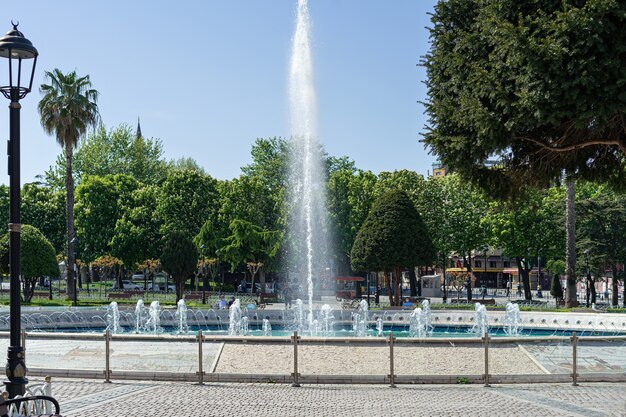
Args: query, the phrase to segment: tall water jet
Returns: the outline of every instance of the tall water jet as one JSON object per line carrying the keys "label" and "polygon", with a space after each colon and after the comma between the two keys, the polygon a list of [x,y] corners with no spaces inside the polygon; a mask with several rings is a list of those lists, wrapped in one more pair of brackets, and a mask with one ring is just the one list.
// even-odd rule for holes
{"label": "tall water jet", "polygon": [[107,309],[107,313],[106,317],[107,319],[107,329],[111,331],[114,334],[122,332],[123,330],[121,327],[119,322],[120,316],[117,302],[111,302]]}
{"label": "tall water jet", "polygon": [[290,186],[289,195],[290,224],[289,229],[289,264],[296,274],[306,277],[306,284],[308,299],[308,328],[313,329],[313,311],[314,273],[327,266],[324,258],[327,247],[324,177],[321,146],[318,140],[316,98],[313,79],[313,69],[310,43],[310,24],[307,0],[298,0],[297,6],[296,27],[292,42],[289,83],[290,119],[290,132],[292,139],[290,154],[289,182]]}
{"label": "tall water jet", "polygon": [[264,337],[265,336],[271,336],[272,334],[272,328],[269,319],[263,319],[262,329]]}
{"label": "tall water jet", "polygon": [[178,319],[178,333],[184,334],[188,332],[187,316],[188,312],[186,304],[184,299],[180,299],[177,304],[176,318]]}
{"label": "tall water jet", "polygon": [[137,302],[135,310],[135,333],[139,333],[145,329],[148,316],[143,300],[139,299]]}
{"label": "tall water jet", "polygon": [[504,330],[507,335],[519,335],[520,314],[519,305],[515,303],[508,302],[506,306],[504,322]]}

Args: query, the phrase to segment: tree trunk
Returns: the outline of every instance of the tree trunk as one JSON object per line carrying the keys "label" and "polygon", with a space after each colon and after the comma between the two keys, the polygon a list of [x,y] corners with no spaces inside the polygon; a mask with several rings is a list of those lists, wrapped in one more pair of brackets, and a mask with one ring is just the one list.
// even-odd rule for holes
{"label": "tree trunk", "polygon": [[259,278],[261,289],[261,294],[266,293],[266,281],[265,272],[263,268],[261,268],[261,269],[259,272]]}
{"label": "tree trunk", "polygon": [[410,295],[413,297],[417,296],[422,294],[418,294],[418,290],[417,277],[415,272],[415,268],[414,267],[409,269],[409,277],[410,291]]}
{"label": "tree trunk", "polygon": [[569,174],[566,179],[566,268],[567,284],[565,302],[565,306],[568,308],[576,307],[578,304],[576,292],[576,269],[575,226],[575,187],[573,179]]}
{"label": "tree trunk", "polygon": [[389,276],[393,273],[385,271],[385,276],[387,279],[387,288],[388,298],[391,306],[394,306],[394,298],[392,294],[391,285],[391,276]]}
{"label": "tree trunk", "polygon": [[402,305],[401,302],[401,269],[400,267],[396,267],[394,273],[394,288],[395,286],[394,299],[395,305],[398,306]]}
{"label": "tree trunk", "polygon": [[597,298],[597,294],[595,286],[595,278],[591,278],[589,282],[590,286],[591,300],[591,305],[596,304]]}
{"label": "tree trunk", "polygon": [[75,278],[74,270],[75,258],[75,252],[73,240],[75,236],[74,223],[74,215],[73,211],[74,207],[74,185],[72,173],[72,145],[68,141],[65,145],[66,167],[66,176],[65,180],[66,190],[66,209],[67,217],[66,221],[67,235],[67,260],[66,267],[67,289],[66,295],[70,300],[74,298]]}
{"label": "tree trunk", "polygon": [[[183,298],[184,284],[184,279],[176,279],[176,277],[172,277],[175,284],[176,292],[176,302],[177,304],[179,300]],[[166,293],[167,291],[167,286],[168,282],[166,280]]]}
{"label": "tree trunk", "polygon": [[618,290],[617,270],[617,266],[614,262],[612,265],[612,299],[611,304],[614,308],[618,306],[618,295],[619,297]]}

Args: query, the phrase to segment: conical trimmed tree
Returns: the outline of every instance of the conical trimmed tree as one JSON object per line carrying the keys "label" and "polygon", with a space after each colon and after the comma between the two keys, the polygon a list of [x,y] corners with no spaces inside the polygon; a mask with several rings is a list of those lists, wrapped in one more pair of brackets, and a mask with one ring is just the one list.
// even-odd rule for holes
{"label": "conical trimmed tree", "polygon": [[407,194],[402,191],[395,190],[384,194],[375,201],[367,217],[358,233],[351,251],[351,262],[353,270],[362,271],[373,270],[377,271],[394,272],[394,285],[396,289],[393,301],[395,305],[399,305],[400,295],[398,290],[400,273],[405,268],[413,268],[419,265],[428,265],[435,259],[435,252],[431,238],[421,217]]}

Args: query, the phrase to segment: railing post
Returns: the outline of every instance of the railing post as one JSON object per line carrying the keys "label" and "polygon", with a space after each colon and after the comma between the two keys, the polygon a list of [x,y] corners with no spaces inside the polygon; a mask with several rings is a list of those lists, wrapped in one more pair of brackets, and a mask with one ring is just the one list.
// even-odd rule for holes
{"label": "railing post", "polygon": [[197,335],[198,345],[199,362],[198,365],[198,383],[199,385],[203,385],[203,379],[204,375],[203,366],[203,342],[204,336],[203,338],[202,330],[199,330]]}
{"label": "railing post", "polygon": [[294,370],[292,376],[293,381],[292,383],[292,387],[300,387],[299,379],[300,375],[298,372],[298,342],[300,339],[296,330],[291,338],[293,343],[294,349],[294,360],[293,358]]}
{"label": "railing post", "polygon": [[390,358],[389,362],[390,366],[390,372],[389,377],[390,385],[391,389],[396,387],[395,382],[394,359],[394,344],[395,338],[392,330],[389,335],[388,340],[390,351]]}
{"label": "railing post", "polygon": [[110,383],[110,376],[111,372],[110,367],[110,340],[111,336],[109,328],[108,330],[107,328],[104,335],[105,339],[105,372],[104,370],[105,378],[105,383]]}
{"label": "railing post", "polygon": [[572,336],[570,337],[572,348],[572,385],[574,386],[578,386],[577,377],[577,342],[578,338],[576,332],[572,332]]}
{"label": "railing post", "polygon": [[[44,379],[45,383],[43,389],[43,391],[44,395],[52,397],[52,394],[51,377],[47,375]],[[44,410],[46,414],[52,414],[52,410],[51,403],[48,401],[44,401]]]}
{"label": "railing post", "polygon": [[484,347],[484,386],[486,387],[490,387],[489,363],[489,344],[490,338],[487,331],[486,330],[483,337]]}

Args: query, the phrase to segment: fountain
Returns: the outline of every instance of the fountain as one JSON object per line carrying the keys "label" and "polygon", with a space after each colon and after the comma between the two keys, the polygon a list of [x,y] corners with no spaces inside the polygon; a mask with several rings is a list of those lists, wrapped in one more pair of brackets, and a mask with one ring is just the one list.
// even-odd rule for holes
{"label": "fountain", "polygon": [[[322,162],[321,147],[317,137],[316,95],[313,80],[313,72],[310,42],[310,25],[307,0],[298,0],[295,32],[293,38],[289,82],[290,120],[290,131],[292,139],[290,156],[289,183],[291,187],[289,191],[289,209],[290,213],[289,228],[290,241],[289,255],[291,267],[306,277],[306,284],[308,299],[308,329],[313,330],[313,309],[314,271],[327,264],[323,258],[328,246],[327,225],[324,185],[324,166]],[[302,259],[306,260],[305,265],[300,264]]]}
{"label": "fountain", "polygon": [[319,315],[320,327],[319,332],[322,336],[327,337],[332,336],[334,333],[333,329],[334,325],[334,317],[332,308],[329,304],[324,304],[321,308]]}
{"label": "fountain", "polygon": [[378,317],[380,318],[377,318],[376,323],[377,336],[382,337],[383,335],[383,331],[384,327],[382,318]]}
{"label": "fountain", "polygon": [[188,317],[188,310],[184,299],[181,298],[177,303],[176,317],[178,320],[178,333],[182,334],[186,334],[189,330],[187,321]]}
{"label": "fountain", "polygon": [[144,303],[141,299],[137,301],[135,312],[135,333],[139,333],[146,328],[146,322],[148,317]]}
{"label": "fountain", "polygon": [[368,304],[366,300],[362,300],[359,304],[358,311],[353,314],[353,331],[356,337],[363,337],[367,336],[368,322]]}
{"label": "fountain", "polygon": [[470,331],[470,332],[475,334],[477,336],[482,337],[488,330],[487,314],[486,307],[479,303],[475,303],[474,323]]}
{"label": "fountain", "polygon": [[410,337],[425,337],[427,334],[427,326],[425,322],[422,308],[417,307],[413,311],[410,316],[410,320],[409,333]]}
{"label": "fountain", "polygon": [[[302,334],[304,327],[304,320],[303,303],[301,299],[296,299],[293,306],[293,330],[298,332],[298,333]],[[309,328],[313,328],[312,324]]]}
{"label": "fountain", "polygon": [[111,331],[114,334],[119,333],[123,331],[123,329],[120,325],[120,315],[117,302],[111,302],[107,309],[107,316],[106,314],[107,322],[107,329]]}
{"label": "fountain", "polygon": [[154,300],[150,303],[148,319],[146,322],[146,331],[153,333],[159,333],[163,330],[160,326],[160,322],[161,308],[159,301]]}
{"label": "fountain", "polygon": [[228,335],[242,335],[243,330],[242,327],[242,314],[240,304],[240,300],[236,299],[232,304],[229,309],[229,324]]}
{"label": "fountain", "polygon": [[505,333],[508,335],[514,336],[519,334],[520,316],[519,304],[509,302],[506,306],[505,318],[503,324]]}
{"label": "fountain", "polygon": [[262,332],[263,330],[263,336],[271,336],[272,334],[272,327],[270,322],[269,319],[263,319]]}

